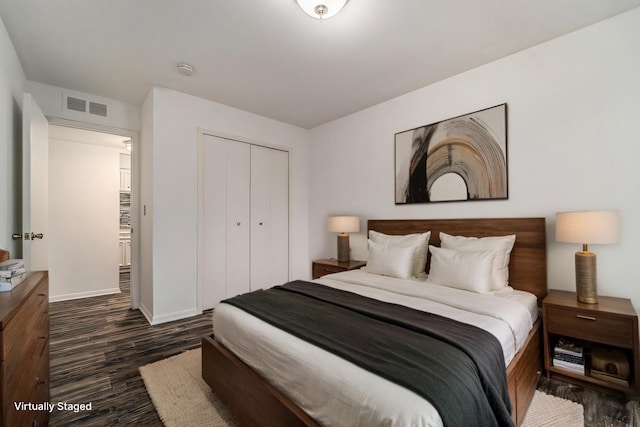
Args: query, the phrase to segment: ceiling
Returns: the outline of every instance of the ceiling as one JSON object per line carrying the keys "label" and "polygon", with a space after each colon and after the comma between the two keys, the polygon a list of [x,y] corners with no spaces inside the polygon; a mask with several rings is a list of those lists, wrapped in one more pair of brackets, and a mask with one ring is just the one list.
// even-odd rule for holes
{"label": "ceiling", "polygon": [[[640,6],[639,0],[350,0],[339,15],[321,22],[306,15],[293,0],[55,0],[0,0],[0,15],[13,42],[28,79],[64,88],[141,105],[153,85],[170,88],[305,128],[311,128],[449,77]],[[193,65],[197,71],[191,78],[180,75],[175,68],[181,61]]]}

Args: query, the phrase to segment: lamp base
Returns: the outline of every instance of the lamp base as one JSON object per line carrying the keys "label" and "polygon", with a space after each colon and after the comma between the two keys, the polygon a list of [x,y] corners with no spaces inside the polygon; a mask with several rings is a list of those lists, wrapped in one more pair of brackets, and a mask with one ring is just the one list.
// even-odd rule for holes
{"label": "lamp base", "polygon": [[350,260],[349,234],[345,233],[342,233],[337,235],[337,242],[338,262],[349,262]]}
{"label": "lamp base", "polygon": [[577,300],[580,302],[590,304],[597,304],[597,280],[596,259],[596,255],[589,251],[581,251],[575,254],[576,289],[577,293]]}

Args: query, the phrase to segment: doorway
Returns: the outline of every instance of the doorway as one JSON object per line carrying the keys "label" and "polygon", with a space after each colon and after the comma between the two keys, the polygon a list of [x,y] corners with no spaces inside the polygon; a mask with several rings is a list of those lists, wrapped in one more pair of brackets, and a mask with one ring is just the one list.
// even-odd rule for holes
{"label": "doorway", "polygon": [[131,308],[138,308],[137,261],[137,236],[133,233],[137,228],[137,132],[94,126],[89,124],[50,119],[49,132],[49,266],[51,302],[89,297],[120,292],[130,293]]}

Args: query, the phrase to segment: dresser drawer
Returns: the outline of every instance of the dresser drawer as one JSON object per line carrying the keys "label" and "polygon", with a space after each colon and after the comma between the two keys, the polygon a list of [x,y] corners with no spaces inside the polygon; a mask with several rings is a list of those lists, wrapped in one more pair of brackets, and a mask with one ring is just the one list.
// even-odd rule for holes
{"label": "dresser drawer", "polygon": [[[48,314],[48,300],[47,283],[42,282],[31,294],[17,311],[13,318],[5,328],[2,334],[3,341],[1,359],[7,361],[14,359],[18,364],[25,355],[30,355],[39,341],[44,337],[48,338],[49,331]],[[29,331],[29,333],[25,335],[25,331]]]}
{"label": "dresser drawer", "polygon": [[547,332],[614,346],[629,348],[633,348],[633,319],[607,315],[607,313],[578,310],[547,306],[546,311]]}

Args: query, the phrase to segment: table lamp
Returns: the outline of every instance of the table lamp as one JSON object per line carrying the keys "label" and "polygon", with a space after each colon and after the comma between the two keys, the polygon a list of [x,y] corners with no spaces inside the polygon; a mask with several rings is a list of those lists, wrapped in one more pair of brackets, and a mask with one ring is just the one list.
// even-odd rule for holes
{"label": "table lamp", "polygon": [[588,244],[606,244],[617,243],[619,236],[619,215],[617,211],[583,211],[581,212],[561,212],[556,214],[556,241],[583,244],[583,250],[575,253],[575,265],[577,300],[582,303],[597,304],[597,286],[596,255],[588,250]]}
{"label": "table lamp", "polygon": [[349,262],[350,258],[349,237],[349,232],[360,232],[360,224],[359,217],[355,216],[330,216],[327,221],[327,230],[331,232],[335,232],[339,233],[337,239],[338,262]]}

